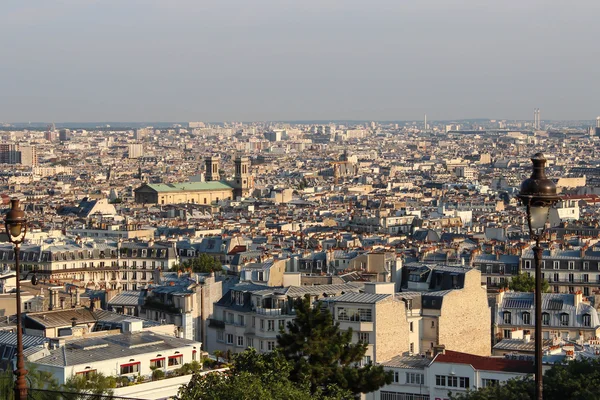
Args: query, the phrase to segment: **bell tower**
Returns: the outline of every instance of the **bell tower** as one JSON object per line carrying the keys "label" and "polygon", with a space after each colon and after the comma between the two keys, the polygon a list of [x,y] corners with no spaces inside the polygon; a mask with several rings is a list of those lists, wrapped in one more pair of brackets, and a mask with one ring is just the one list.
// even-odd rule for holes
{"label": "bell tower", "polygon": [[209,182],[210,181],[220,181],[219,170],[219,166],[220,156],[209,156],[205,158],[205,181]]}
{"label": "bell tower", "polygon": [[246,156],[237,156],[234,161],[235,167],[235,171],[233,184],[234,190],[234,197],[245,197],[249,196],[254,186],[253,182],[253,178],[250,174],[250,159]]}

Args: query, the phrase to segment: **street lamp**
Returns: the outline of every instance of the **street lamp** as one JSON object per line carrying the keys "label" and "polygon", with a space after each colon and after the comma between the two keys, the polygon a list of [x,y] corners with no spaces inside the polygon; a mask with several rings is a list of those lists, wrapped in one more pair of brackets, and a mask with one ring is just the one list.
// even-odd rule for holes
{"label": "street lamp", "polygon": [[542,343],[542,278],[541,267],[543,250],[539,242],[544,235],[550,209],[559,199],[554,182],[546,177],[545,172],[546,159],[542,153],[536,153],[531,159],[533,166],[533,172],[530,178],[522,182],[520,192],[517,196],[526,208],[527,218],[530,235],[535,241],[535,245],[533,249],[535,265],[535,365],[536,369],[535,378],[535,399],[543,400]]}
{"label": "street lamp", "polygon": [[27,383],[25,378],[27,373],[24,362],[23,347],[21,307],[20,278],[20,269],[19,265],[20,251],[20,246],[23,242],[27,231],[27,222],[24,211],[20,207],[20,201],[17,199],[11,199],[11,210],[5,215],[5,227],[9,242],[14,245],[15,257],[16,284],[17,334],[17,368],[14,372],[17,377],[15,384],[15,400],[27,400]]}

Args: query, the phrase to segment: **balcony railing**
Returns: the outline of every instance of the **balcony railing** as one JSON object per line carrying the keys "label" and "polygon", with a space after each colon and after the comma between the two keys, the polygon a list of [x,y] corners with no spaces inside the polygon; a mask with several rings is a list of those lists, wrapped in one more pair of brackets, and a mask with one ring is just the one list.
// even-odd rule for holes
{"label": "balcony railing", "polygon": [[270,316],[291,315],[295,315],[295,311],[289,310],[286,308],[272,308],[256,307],[255,311],[257,314]]}

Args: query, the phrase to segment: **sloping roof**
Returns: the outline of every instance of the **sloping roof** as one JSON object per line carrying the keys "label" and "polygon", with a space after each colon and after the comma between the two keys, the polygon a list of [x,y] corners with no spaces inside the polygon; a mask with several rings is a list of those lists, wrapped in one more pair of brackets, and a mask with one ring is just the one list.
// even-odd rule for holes
{"label": "sloping roof", "polygon": [[117,295],[108,302],[109,305],[138,306],[144,304],[144,293],[141,291],[124,291]]}
{"label": "sloping roof", "polygon": [[389,294],[382,294],[360,293],[345,293],[345,294],[327,299],[328,301],[335,302],[358,303],[369,304],[373,304],[386,299],[393,296]]}
{"label": "sloping roof", "polygon": [[30,313],[26,314],[26,318],[29,319],[46,328],[60,327],[65,326],[71,326],[72,322],[72,318],[75,318],[77,324],[87,323],[96,321],[96,318],[90,310],[85,308],[76,308],[70,309]]}
{"label": "sloping roof", "polygon": [[192,191],[199,191],[222,190],[232,190],[232,187],[225,183],[217,181],[212,181],[208,182],[194,182],[172,183],[148,184],[146,186],[158,192],[169,192]]}
{"label": "sloping roof", "polygon": [[441,353],[434,358],[433,362],[439,362],[470,365],[476,370],[491,371],[525,373],[534,373],[534,364],[529,361],[513,360],[502,358],[480,356],[464,353],[447,350],[443,354]]}

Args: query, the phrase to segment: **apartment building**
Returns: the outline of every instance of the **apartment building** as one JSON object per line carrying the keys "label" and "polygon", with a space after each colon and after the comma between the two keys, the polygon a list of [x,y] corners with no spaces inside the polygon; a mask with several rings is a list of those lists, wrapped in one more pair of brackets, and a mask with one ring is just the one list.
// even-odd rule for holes
{"label": "apartment building", "polygon": [[487,357],[447,350],[442,347],[437,348],[432,358],[418,356],[400,355],[382,363],[385,369],[393,373],[393,382],[372,393],[367,394],[367,400],[413,400],[448,399],[448,393],[459,394],[489,386],[496,386],[511,379],[524,377],[534,372],[534,366],[530,361],[516,360],[504,358]]}
{"label": "apartment building", "polygon": [[394,356],[411,350],[411,344],[409,340],[410,323],[406,317],[407,310],[403,301],[395,296],[395,283],[380,283],[370,282],[364,284],[364,293],[347,293],[337,296],[323,299],[323,303],[327,305],[335,322],[340,324],[340,329],[345,331],[352,329],[354,342],[362,341],[369,344],[362,363],[377,362],[389,359]]}
{"label": "apartment building", "polygon": [[412,354],[424,353],[439,345],[444,345],[446,349],[486,356],[491,355],[491,313],[488,304],[487,291],[481,284],[481,274],[479,270],[470,267],[433,265],[419,265],[415,263],[403,268],[402,292],[395,295],[405,302],[406,313],[409,324],[409,333]]}
{"label": "apartment building", "polygon": [[[574,293],[578,291],[582,292],[584,296],[590,296],[594,290],[600,287],[600,249],[583,245],[578,248],[558,249],[554,248],[550,249],[544,249],[542,256],[542,277],[548,281],[553,292],[558,293]],[[520,266],[522,271],[533,275],[535,271],[535,264],[534,255],[532,249],[528,248],[522,253]]]}
{"label": "apartment building", "polygon": [[216,350],[236,352],[241,352],[250,347],[254,347],[260,352],[272,351],[276,345],[276,338],[280,329],[286,327],[288,322],[295,318],[294,301],[307,295],[316,300],[337,296],[343,293],[359,293],[360,284],[341,284],[309,286],[272,287],[251,283],[241,283],[231,288],[219,301],[214,304],[213,317],[209,320],[208,327],[206,350],[212,353]]}
{"label": "apartment building", "polygon": [[[543,339],[561,338],[571,340],[586,340],[598,337],[600,333],[600,319],[595,308],[583,300],[582,292],[571,294],[544,293],[542,299],[542,321],[543,329],[542,333]],[[534,293],[509,292],[501,291],[496,297],[496,302],[494,312],[494,327],[496,339],[512,338],[513,332],[523,330],[525,334],[534,335],[535,330]]]}
{"label": "apartment building", "polygon": [[[174,244],[150,241],[146,242],[84,242],[80,240],[72,241],[55,242],[38,245],[26,244],[22,245],[20,255],[21,266],[23,273],[35,272],[39,279],[44,279],[58,281],[73,281],[82,287],[92,286],[107,289],[139,290],[153,280],[152,271],[158,268],[165,270],[170,268],[178,262]],[[0,264],[5,269],[12,268],[15,261],[15,254],[12,244],[0,244]]]}
{"label": "apartment building", "polygon": [[482,283],[486,285],[489,288],[497,288],[504,287],[505,283],[509,281],[514,276],[518,275],[519,271],[519,256],[503,254],[498,252],[494,254],[474,254],[471,263],[474,267],[481,271]]}

